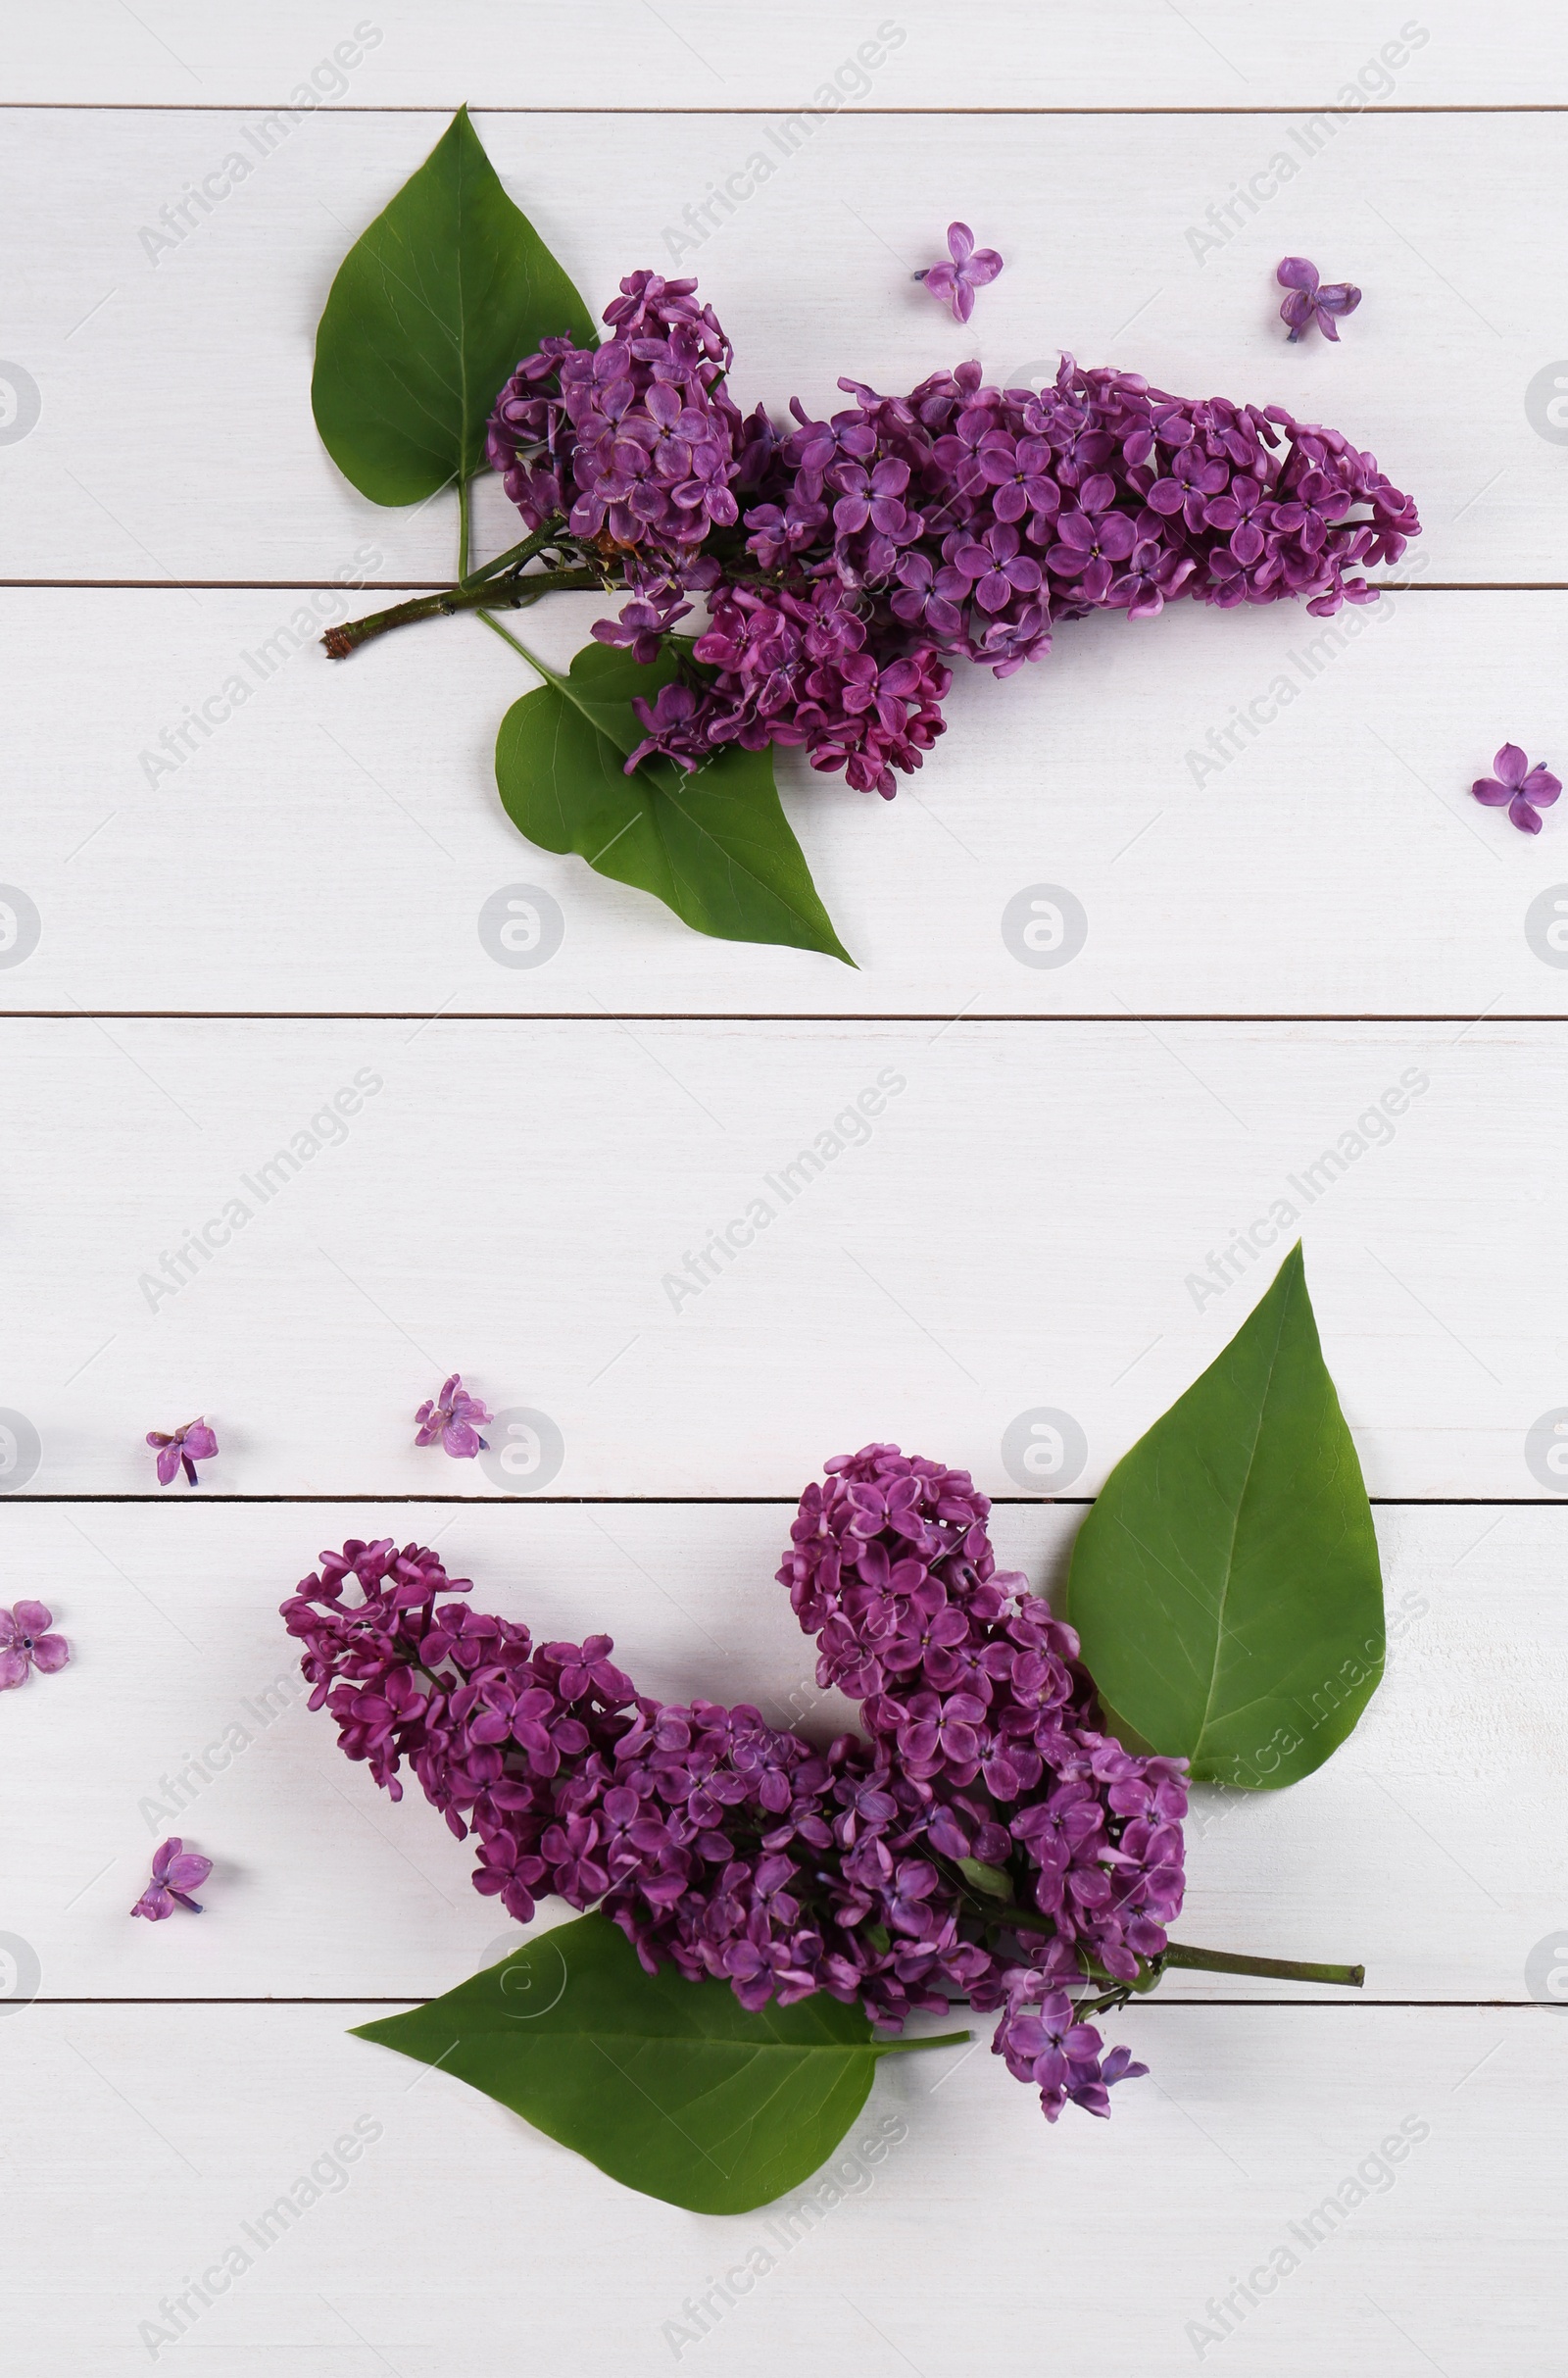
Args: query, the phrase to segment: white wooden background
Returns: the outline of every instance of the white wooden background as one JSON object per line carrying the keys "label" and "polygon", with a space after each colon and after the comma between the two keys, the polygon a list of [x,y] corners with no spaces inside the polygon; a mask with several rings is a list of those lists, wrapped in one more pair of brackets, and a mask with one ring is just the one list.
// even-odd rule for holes
{"label": "white wooden background", "polygon": [[[1568,462],[1528,391],[1568,355],[1561,223],[1568,32],[1544,0],[1286,13],[1246,0],[741,10],[710,0],[263,10],[70,0],[10,17],[3,37],[4,358],[39,389],[37,426],[0,449],[6,746],[0,874],[38,910],[38,948],[1,975],[0,1404],[37,1431],[39,1467],[0,1504],[1,1599],[50,1603],[74,1663],[0,1700],[0,1928],[38,1957],[37,1998],[0,2003],[7,2366],[105,2378],[147,2366],[139,2331],[357,2120],[379,2132],[349,2176],[162,2357],[222,2378],[663,2370],[683,2304],[760,2244],[778,2265],[680,2358],[707,2373],[1053,2371],[1158,2378],[1208,2362],[1257,2378],[1560,2372],[1565,2020],[1536,1999],[1568,1921],[1568,1513],[1532,1447],[1568,1399],[1568,980],[1540,925],[1568,892],[1568,817],[1529,842],[1467,795],[1504,738],[1562,765]],[[505,1932],[432,1812],[384,1801],[302,1709],[274,1607],[326,1542],[415,1532],[549,1635],[606,1627],[650,1690],[754,1699],[809,1729],[837,1720],[772,1574],[795,1492],[827,1454],[880,1435],[967,1463],[997,1496],[1000,1545],[1049,1590],[1105,1470],[1239,1325],[1272,1257],[1210,1294],[1209,1263],[1283,1197],[1298,1204],[1324,1336],[1377,1504],[1392,1620],[1390,1677],[1350,1745],[1289,1795],[1198,1794],[1185,1938],[1277,1955],[1366,1959],[1364,1999],[1187,1976],[1116,2026],[1153,2067],[1106,2124],[1045,2124],[982,2051],[888,2066],[851,2144],[897,2117],[907,2137],[799,2243],[635,2199],[471,2092],[344,2036],[371,2006],[441,1991],[476,1967]],[[597,307],[694,201],[887,23],[904,35],[858,92],[691,261],[736,340],[741,396],[829,402],[840,370],[895,389],[969,352],[1009,379],[1050,371],[1061,345],[1182,389],[1282,401],[1353,433],[1419,501],[1428,532],[1353,638],[1291,611],[1085,622],[1018,679],[960,683],[943,746],[890,809],[784,760],[785,800],[858,969],[689,936],[651,903],[517,841],[493,796],[493,726],[528,675],[471,622],[431,624],[332,669],[303,650],[167,773],[143,763],[315,598],[322,621],[451,570],[452,520],[363,504],[320,452],[307,407],[312,331],[338,257],[466,99],[505,178]],[[138,235],[359,25],[381,36],[253,177],[154,264]],[[410,1412],[455,1365],[499,1409],[547,1415],[560,1459],[531,1481],[413,1450]],[[719,1278],[673,1303],[666,1279],[881,1076],[887,1110]],[[360,1073],[379,1085],[334,1141],[172,1294],[144,1284]],[[197,1773],[177,1827],[217,1861],[202,1922],[127,1923],[173,1772]],[[1367,292],[1341,347],[1284,344],[1270,274],[1295,250]],[[962,332],[907,281],[958,213],[1008,261]],[[520,882],[559,904],[562,948],[537,970],[499,966],[478,939],[483,902]],[[1059,969],[1019,965],[1002,936],[1008,900],[1045,882],[1080,901],[1088,940]],[[1052,1505],[1007,1472],[1007,1424],[1044,1406],[1071,1415],[1082,1453]],[[1319,154],[1201,263],[1188,231],[1317,118]],[[199,1494],[155,1489],[142,1435],[206,1411],[223,1446]],[[1421,2141],[1321,2248],[1292,2231],[1405,2121]],[[1402,1082],[1408,1106],[1311,1205],[1289,1186]],[[1192,2325],[1282,2244],[1302,2263],[1219,2345]],[[1217,771],[1190,759],[1287,672],[1301,692]],[[540,650],[567,656],[597,606],[530,615]],[[255,1739],[227,1767],[191,1768],[237,1719]]]}

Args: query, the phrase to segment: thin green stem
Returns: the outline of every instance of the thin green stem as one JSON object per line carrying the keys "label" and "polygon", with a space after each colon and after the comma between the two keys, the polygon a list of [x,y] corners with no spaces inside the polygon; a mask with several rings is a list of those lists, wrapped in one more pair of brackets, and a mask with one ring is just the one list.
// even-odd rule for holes
{"label": "thin green stem", "polygon": [[477,614],[478,619],[504,641],[543,677],[546,673],[542,666],[514,635],[500,624],[486,609],[480,609]]}
{"label": "thin green stem", "polygon": [[1079,2021],[1089,2020],[1102,2013],[1114,2011],[1127,2003],[1132,1996],[1138,1994],[1129,1986],[1104,1991],[1092,1998],[1075,2002],[1075,2019]]}
{"label": "thin green stem", "polygon": [[[1364,1965],[1314,1963],[1253,1957],[1170,1943],[1160,1957],[1150,1961],[1153,1967],[1163,1970],[1177,1968],[1238,1974],[1353,1988],[1364,1987]],[[1054,1934],[1058,1928],[1052,1917],[1023,1907],[976,1902],[976,1912],[982,1912],[993,1929]]]}
{"label": "thin green stem", "polygon": [[465,582],[467,575],[470,539],[470,482],[461,475],[458,484],[459,529],[457,576],[460,583]]}
{"label": "thin green stem", "polygon": [[520,567],[550,547],[564,545],[564,520],[560,516],[556,516],[536,532],[475,570],[459,572],[461,581],[465,588],[486,582],[510,568]]}

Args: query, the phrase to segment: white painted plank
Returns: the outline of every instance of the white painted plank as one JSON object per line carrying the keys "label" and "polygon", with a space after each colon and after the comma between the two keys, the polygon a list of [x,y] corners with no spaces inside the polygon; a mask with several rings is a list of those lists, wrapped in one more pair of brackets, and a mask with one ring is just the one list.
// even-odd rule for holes
{"label": "white painted plank", "polygon": [[[1066,0],[1040,0],[1025,10],[1004,0],[973,0],[959,28],[939,0],[902,0],[883,17],[830,0],[801,0],[784,17],[709,0],[595,0],[593,40],[584,41],[582,11],[565,0],[532,0],[523,19],[497,0],[472,0],[458,14],[422,0],[397,0],[367,10],[362,37],[349,10],[334,21],[297,0],[255,14],[215,14],[194,0],[157,0],[133,13],[98,0],[68,0],[58,9],[27,14],[8,27],[3,94],[14,100],[216,106],[280,103],[315,82],[323,105],[632,108],[797,107],[812,99],[854,107],[1084,106],[1251,108],[1325,104],[1547,103],[1568,97],[1561,24],[1532,0],[1503,0],[1481,20],[1459,0],[1429,0],[1402,21],[1396,7],[1374,16],[1350,0],[1325,0],[1306,17],[1258,12],[1244,0],[1191,0],[1179,11],[1156,0],[1121,0],[1110,39],[1102,20]],[[338,42],[364,49],[360,62],[331,68]]]}
{"label": "white painted plank", "polygon": [[[5,1008],[292,1011],[1023,1014],[1561,1013],[1568,1002],[1568,953],[1551,942],[1568,863],[1557,817],[1533,840],[1473,802],[1468,786],[1505,737],[1563,765],[1555,692],[1568,595],[1408,592],[1326,623],[1290,612],[1174,612],[1153,623],[1100,619],[1064,631],[1051,659],[1003,685],[970,671],[950,700],[951,731],[891,806],[779,755],[787,803],[827,905],[858,964],[695,936],[654,901],[521,840],[502,812],[492,773],[495,726],[531,675],[475,621],[434,621],[334,667],[312,646],[289,653],[300,594],[204,591],[198,612],[172,592],[0,593],[0,627],[13,662],[7,729],[13,790],[0,876],[24,892],[40,918],[34,953],[0,971]],[[554,903],[561,928],[510,966],[480,922],[518,884]],[[1018,917],[1040,884],[1070,892],[1085,934],[1031,959]],[[594,599],[572,597],[523,629],[556,666],[586,636]]]}
{"label": "white painted plank", "polygon": [[[776,2207],[722,2221],[635,2197],[459,2082],[344,2035],[364,2007],[36,2008],[3,2027],[8,2147],[24,2164],[0,2250],[14,2288],[7,2332],[22,2366],[115,2378],[160,2364],[231,2378],[359,2378],[372,2368],[480,2378],[515,2364],[521,2333],[531,2367],[604,2373],[682,2367],[754,2378],[813,2366],[893,2374],[1037,2366],[1046,2338],[1053,2366],[1176,2378],[1204,2361],[1269,2378],[1414,2378],[1431,2366],[1450,2378],[1555,2378],[1565,2304],[1555,2206],[1568,2022],[1539,2010],[1136,2007],[1116,2020],[1152,2076],[1120,2090],[1108,2124],[1068,2114],[1048,2131],[1033,2098],[983,2052],[902,2057],[884,2065],[828,2192],[813,2182]],[[141,2323],[177,2333],[160,2306],[237,2249],[229,2285],[206,2304],[190,2296],[176,2359]],[[1233,2294],[1228,2337],[1206,2306]],[[710,2294],[705,2334],[683,2305]],[[714,2280],[744,2267],[727,2304]],[[1269,2292],[1234,2293],[1255,2269]],[[342,2136],[364,2152],[333,2160]]]}
{"label": "white painted plank", "polygon": [[[540,1409],[564,1439],[558,1474],[514,1467],[517,1484],[566,1493],[795,1493],[828,1454],[878,1436],[939,1454],[1004,1490],[1003,1434],[1018,1414],[1049,1406],[1072,1413],[1085,1442],[1072,1491],[1085,1493],[1225,1343],[1298,1226],[1331,1361],[1375,1494],[1538,1495],[1528,1434],[1565,1396],[1567,1252],[1550,1223],[1563,1166],[1568,1053],[1555,1026],[926,1025],[15,1021],[7,1027],[7,1405],[28,1415],[44,1446],[32,1491],[154,1491],[143,1432],[209,1412],[226,1449],[210,1482],[242,1492],[494,1492],[483,1475],[413,1447],[410,1413],[454,1366],[498,1410]],[[214,1252],[178,1258],[196,1229]],[[704,1250],[732,1227],[732,1258]]]}
{"label": "white painted plank", "polygon": [[[768,141],[759,118],[480,118],[495,163],[597,310],[634,266],[695,269],[735,341],[739,398],[832,406],[845,372],[896,391],[971,353],[1009,382],[1054,367],[1057,348],[1134,369],[1176,391],[1280,402],[1353,433],[1420,502],[1429,568],[1440,580],[1557,579],[1568,499],[1556,445],[1526,417],[1526,391],[1568,346],[1556,262],[1562,133],[1555,116],[1424,115],[1324,118],[855,117],[780,138],[776,170],[690,253],[663,233]],[[341,481],[317,439],[307,401],[315,325],[341,254],[427,152],[440,120],[418,115],[323,115],[303,121],[203,216],[182,194],[247,148],[244,114],[36,112],[10,115],[0,189],[10,214],[30,223],[27,274],[7,311],[8,355],[41,390],[38,424],[6,451],[9,577],[330,579],[371,544],[384,580],[446,578],[455,535],[445,498],[413,516],[376,510]],[[1366,299],[1339,347],[1285,341],[1273,268],[1293,251],[1363,285]],[[1009,264],[960,330],[911,280],[959,208]],[[142,238],[177,201],[190,223],[172,250]],[[489,551],[514,539],[494,484],[483,512]],[[1208,207],[1236,210],[1217,249],[1199,240]]]}
{"label": "white painted plank", "polygon": [[[0,1551],[10,1595],[42,1596],[74,1648],[71,1667],[9,1696],[0,1747],[0,1798],[15,1814],[2,1925],[33,1952],[45,1999],[430,1995],[450,1987],[521,1933],[471,1886],[472,1849],[455,1843],[411,1777],[399,1807],[340,1756],[330,1719],[310,1712],[276,1606],[324,1546],[385,1533],[436,1543],[451,1574],[472,1576],[474,1606],[525,1619],[545,1641],[607,1630],[641,1688],[665,1701],[748,1701],[822,1742],[855,1723],[852,1705],[815,1687],[815,1656],[774,1579],[790,1507],[539,1506],[501,1511],[354,1504],[249,1508],[35,1507],[0,1504]],[[1568,1515],[1552,1510],[1380,1509],[1391,1649],[1387,1678],[1351,1739],[1311,1778],[1282,1794],[1197,1788],[1187,1832],[1188,1898],[1177,1938],[1247,1954],[1365,1962],[1367,2001],[1528,2000],[1530,1953],[1561,1919],[1568,1753],[1559,1713],[1568,1677],[1568,1630],[1559,1586]],[[153,1846],[173,1831],[216,1860],[202,1921],[129,1922]],[[999,1506],[993,1523],[1001,1559],[1058,1593],[1079,1512]],[[1172,1975],[1165,1997],[1292,1997],[1292,1986],[1191,1974]]]}

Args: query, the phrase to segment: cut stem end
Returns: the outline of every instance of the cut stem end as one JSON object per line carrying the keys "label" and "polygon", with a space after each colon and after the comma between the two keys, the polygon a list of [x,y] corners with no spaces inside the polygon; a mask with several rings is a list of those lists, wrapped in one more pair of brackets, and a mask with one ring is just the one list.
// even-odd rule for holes
{"label": "cut stem end", "polygon": [[1303,1962],[1206,1950],[1171,1942],[1160,1960],[1166,1968],[1182,1968],[1353,1988],[1364,1987],[1365,1965],[1354,1965]]}

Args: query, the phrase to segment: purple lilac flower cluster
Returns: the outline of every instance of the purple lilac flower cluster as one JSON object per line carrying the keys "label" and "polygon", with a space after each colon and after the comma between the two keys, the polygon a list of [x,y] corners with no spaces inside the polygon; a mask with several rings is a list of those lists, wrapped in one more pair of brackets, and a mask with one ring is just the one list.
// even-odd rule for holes
{"label": "purple lilac flower cluster", "polygon": [[[405,1759],[457,1837],[478,1836],[476,1888],[527,1922],[544,1893],[605,1910],[633,1941],[645,1966],[724,1979],[748,2008],[826,1991],[896,2030],[913,2009],[944,2011],[956,1997],[1001,2015],[995,2046],[1012,2072],[1037,2084],[1050,2119],[1069,2100],[1102,2114],[1108,2086],[1140,2069],[1075,2017],[1069,1988],[1144,1978],[1182,1901],[1183,1761],[1131,1756],[1103,1730],[1074,1634],[996,1563],[986,1526],[989,1506],[965,1473],[877,1444],[827,1464],[827,1483],[807,1488],[780,1574],[804,1627],[818,1638],[820,1681],[859,1697],[864,1730],[819,1749],[745,1705],[660,1706],[614,1664],[609,1636],[536,1645],[527,1627],[448,1598],[470,1590],[426,1548],[354,1541],[327,1555],[282,1609],[313,1696],[338,1722],[341,1746],[398,1799]],[[958,1861],[979,1861],[984,1891]]]}
{"label": "purple lilac flower cluster", "polygon": [[622,295],[605,311],[613,335],[596,350],[578,350],[566,338],[548,338],[539,353],[523,360],[499,399],[489,429],[488,455],[530,528],[565,511],[572,535],[592,538],[606,531],[617,546],[655,550],[673,560],[704,539],[711,523],[733,524],[739,512],[730,487],[740,417],[723,384],[734,355],[710,308],[697,306],[694,283],[641,272],[622,281]]}
{"label": "purple lilac flower cluster", "polygon": [[1004,676],[1049,652],[1054,625],[1102,608],[1149,618],[1179,597],[1229,607],[1298,597],[1318,617],[1374,597],[1362,567],[1397,560],[1420,525],[1413,502],[1338,430],[1298,422],[1284,408],[1173,397],[1132,373],[1080,370],[1069,356],[1045,391],[989,387],[976,362],[935,374],[903,399],[843,379],[854,405],[819,421],[792,400],[793,429],[779,434],[760,406],[745,421],[724,386],[733,351],[693,282],[638,272],[606,314],[613,336],[595,352],[553,339],[518,367],[491,421],[489,454],[531,528],[556,516],[616,566],[635,599],[595,635],[651,662],[693,592],[708,598],[711,626],[681,659],[679,680],[637,708],[648,732],[626,767],[657,751],[689,769],[730,744],[803,743],[812,765],[889,797],[942,730],[950,659],[962,656]]}
{"label": "purple lilac flower cluster", "polygon": [[869,622],[843,600],[839,587],[820,580],[804,591],[725,585],[710,597],[711,626],[694,644],[694,658],[718,672],[700,693],[678,680],[635,706],[648,732],[627,763],[628,769],[656,751],[691,770],[730,742],[755,750],[769,744],[808,745],[812,765],[821,770],[843,768],[852,789],[893,792],[893,768],[911,772],[945,727],[939,703],[951,684],[951,672],[924,643],[902,656],[877,655]]}
{"label": "purple lilac flower cluster", "polygon": [[760,406],[751,422],[743,421],[724,383],[734,353],[710,306],[698,306],[695,282],[641,272],[621,281],[621,295],[604,313],[612,336],[595,350],[576,349],[565,337],[547,338],[538,353],[523,360],[502,392],[489,424],[487,454],[530,530],[564,515],[566,532],[621,559],[628,583],[641,590],[624,622],[641,658],[653,658],[647,644],[689,609],[679,595],[717,582],[718,569],[700,549],[713,527],[732,527],[740,518],[735,486],[746,484],[755,448],[770,449],[774,436]]}

